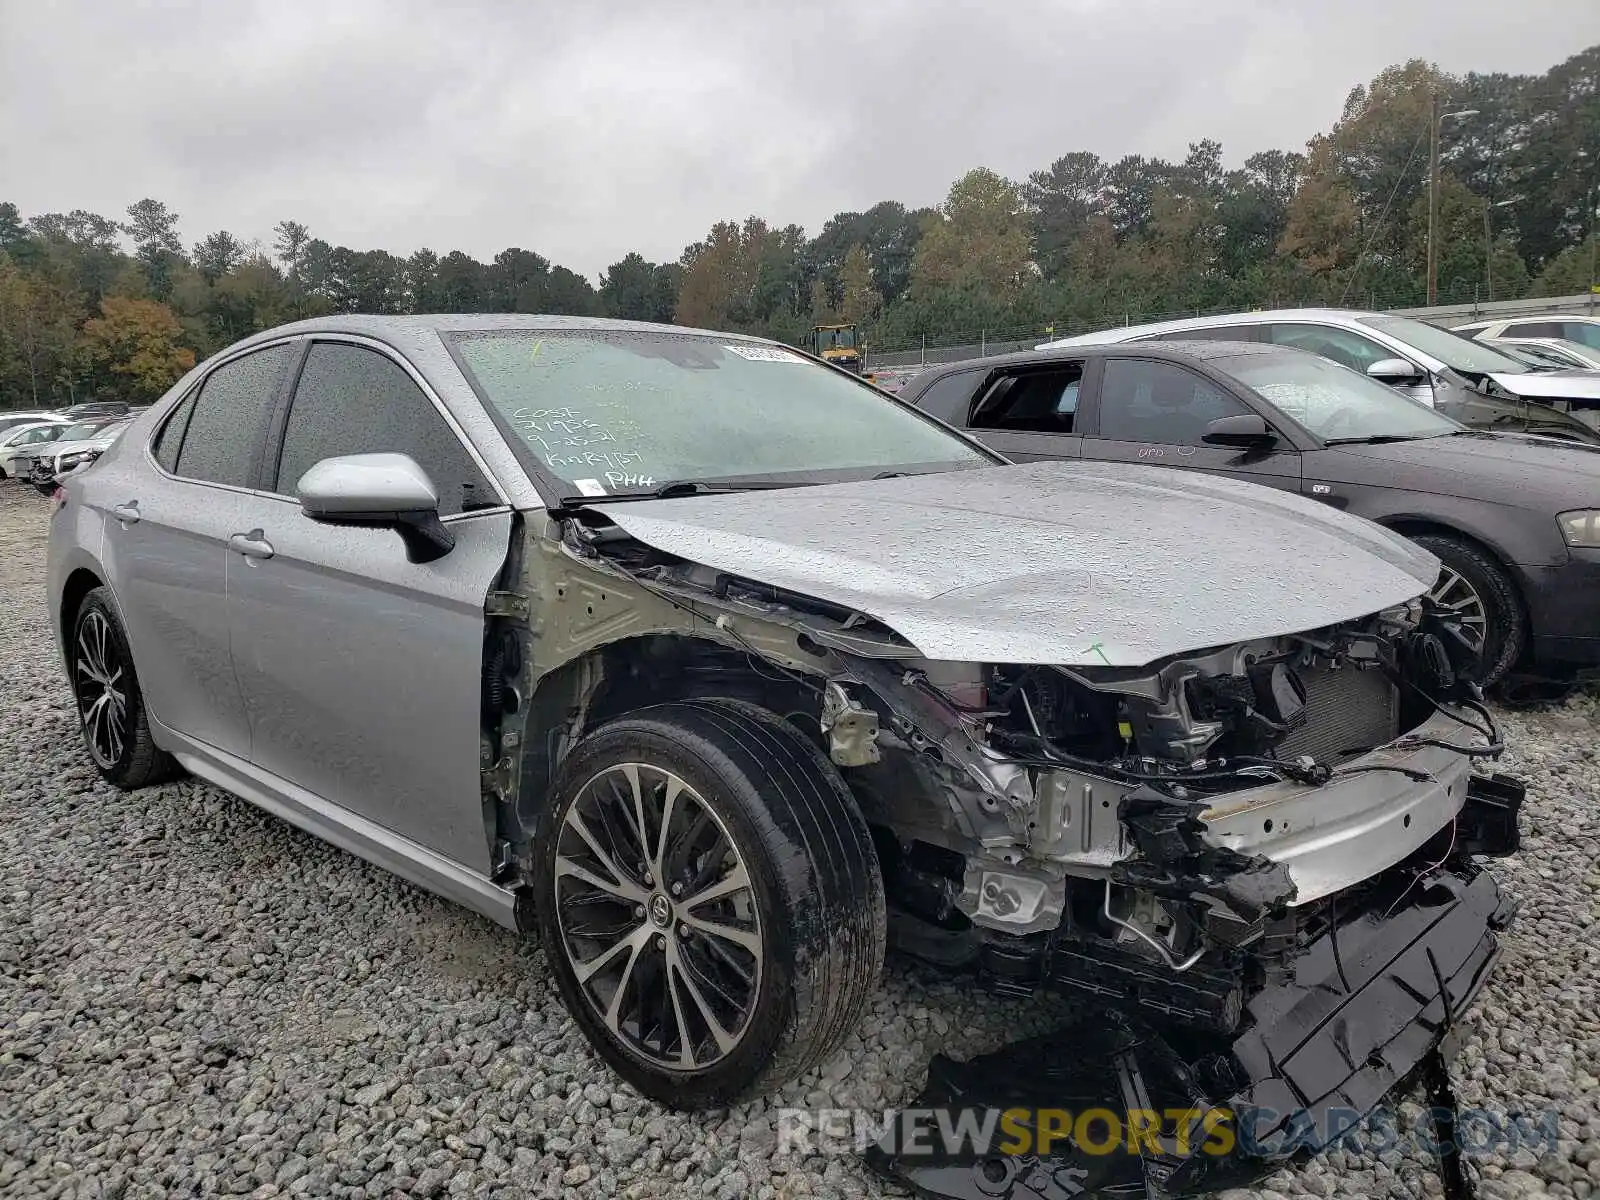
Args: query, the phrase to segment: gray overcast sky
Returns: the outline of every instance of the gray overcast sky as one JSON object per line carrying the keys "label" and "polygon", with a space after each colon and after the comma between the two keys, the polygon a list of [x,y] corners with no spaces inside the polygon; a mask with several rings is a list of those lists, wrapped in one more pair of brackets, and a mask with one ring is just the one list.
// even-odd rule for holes
{"label": "gray overcast sky", "polygon": [[630,249],[671,261],[717,219],[759,214],[775,224],[802,223],[813,235],[830,215],[888,199],[935,204],[962,171],[983,164],[1017,179],[1073,149],[1181,157],[1190,141],[1214,136],[1231,164],[1262,148],[1297,148],[1336,119],[1347,91],[1394,62],[1422,56],[1450,71],[1539,72],[1600,40],[1600,4],[1592,0],[999,0],[981,6],[932,0],[607,2],[343,0],[142,4],[0,0],[0,196],[29,214],[84,208],[120,218],[129,202],[153,195],[180,213],[186,244],[217,228],[269,242],[271,225],[286,217],[306,222],[316,236],[357,248],[464,250],[484,260],[513,244],[595,277]]}

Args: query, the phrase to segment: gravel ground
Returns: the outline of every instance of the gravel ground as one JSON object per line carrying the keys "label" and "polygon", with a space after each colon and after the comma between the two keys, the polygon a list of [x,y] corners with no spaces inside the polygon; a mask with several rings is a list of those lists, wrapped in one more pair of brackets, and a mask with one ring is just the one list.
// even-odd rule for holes
{"label": "gravel ground", "polygon": [[[212,787],[189,780],[125,796],[101,783],[84,753],[50,644],[41,583],[46,506],[31,489],[5,483],[0,498],[0,1196],[556,1196],[838,1196],[895,1194],[853,1159],[775,1157],[774,1109],[785,1104],[880,1107],[910,1101],[935,1050],[964,1058],[1060,1022],[1056,1001],[1002,1002],[894,962],[870,1013],[836,1059],[767,1103],[695,1117],[665,1111],[621,1086],[588,1050],[561,1007],[536,947],[285,825]],[[1480,1159],[1483,1196],[1589,1196],[1600,1192],[1600,994],[1600,816],[1600,704],[1590,695],[1542,711],[1503,716],[1514,751],[1505,764],[1530,782],[1524,852],[1498,872],[1524,906],[1496,976],[1472,1015],[1456,1075],[1462,1105],[1561,1114],[1559,1152]],[[1425,1196],[1441,1191],[1424,1157],[1392,1150],[1382,1155],[1335,1152],[1270,1179],[1262,1196]]]}

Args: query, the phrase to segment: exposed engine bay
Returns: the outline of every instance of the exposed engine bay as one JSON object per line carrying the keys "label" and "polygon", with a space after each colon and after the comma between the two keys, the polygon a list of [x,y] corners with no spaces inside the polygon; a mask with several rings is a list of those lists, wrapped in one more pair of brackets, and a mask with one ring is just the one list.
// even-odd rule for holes
{"label": "exposed engine bay", "polygon": [[[889,904],[891,945],[944,966],[976,971],[991,987],[1019,993],[1048,985],[1224,1033],[1238,1027],[1248,999],[1366,882],[1458,833],[1474,759],[1497,757],[1500,738],[1467,677],[1471,652],[1447,614],[1422,597],[1354,622],[1178,655],[1140,667],[930,661],[893,630],[863,614],[709,568],[648,547],[591,511],[563,528],[564,562],[537,565],[581,577],[542,590],[584,595],[589,623],[603,626],[621,588],[631,586],[630,613],[654,596],[682,634],[637,637],[633,622],[586,661],[580,691],[567,699],[570,743],[611,708],[692,692],[752,698],[811,733],[842,773],[875,836]],[[529,836],[512,815],[499,820],[497,859],[509,869]],[[508,798],[509,760],[497,796],[502,813],[527,813],[530,797]],[[527,747],[520,776],[558,757],[560,747]],[[511,656],[521,665],[536,658],[532,644]],[[503,686],[536,688],[515,676]]]}

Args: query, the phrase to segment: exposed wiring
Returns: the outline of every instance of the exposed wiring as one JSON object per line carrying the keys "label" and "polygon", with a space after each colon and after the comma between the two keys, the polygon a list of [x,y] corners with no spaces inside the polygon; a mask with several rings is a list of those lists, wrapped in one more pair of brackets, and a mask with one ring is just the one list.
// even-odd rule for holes
{"label": "exposed wiring", "polygon": [[1333,778],[1364,773],[1381,772],[1400,773],[1415,782],[1437,782],[1436,777],[1430,773],[1422,770],[1394,764],[1367,764],[1338,769],[1332,772]]}
{"label": "exposed wiring", "polygon": [[1485,724],[1480,725],[1453,712],[1419,685],[1396,670],[1386,666],[1385,673],[1396,684],[1407,688],[1429,703],[1435,711],[1485,737],[1488,742],[1503,748],[1496,723],[1486,707],[1473,698],[1464,698],[1457,702],[1462,706],[1469,708],[1484,718]]}
{"label": "exposed wiring", "polygon": [[1458,816],[1452,816],[1450,823],[1450,840],[1444,855],[1421,871],[1417,872],[1414,878],[1400,894],[1385,913],[1383,919],[1387,920],[1407,897],[1419,881],[1444,865],[1454,853],[1458,832]]}
{"label": "exposed wiring", "polygon": [[[824,691],[818,684],[774,661],[741,635],[733,626],[732,620],[719,617],[710,623],[737,643],[745,650],[752,669],[764,678],[772,680],[772,676],[764,674],[756,665],[758,661],[777,671],[784,681],[792,683],[820,696]],[[705,621],[706,617],[691,604],[672,595],[669,591],[614,562],[613,566],[649,592],[698,620]]]}
{"label": "exposed wiring", "polygon": [[976,720],[994,720],[999,717],[1010,717],[1011,710],[988,706],[980,707],[962,703],[919,670],[908,670],[900,680],[908,687],[924,691],[960,717],[972,718]]}

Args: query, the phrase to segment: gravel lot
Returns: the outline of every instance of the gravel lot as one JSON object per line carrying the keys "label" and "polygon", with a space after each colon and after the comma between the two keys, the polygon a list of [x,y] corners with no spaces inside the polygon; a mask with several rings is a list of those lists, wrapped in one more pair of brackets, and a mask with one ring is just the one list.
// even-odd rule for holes
{"label": "gravel lot", "polygon": [[[50,642],[41,581],[47,505],[29,488],[0,484],[0,1196],[379,1196],[832,1196],[893,1194],[853,1159],[776,1158],[772,1110],[784,1104],[885,1106],[911,1100],[936,1049],[965,1057],[1060,1022],[1056,1001],[1001,1002],[894,961],[871,1013],[839,1057],[777,1099],[736,1111],[687,1117],[664,1110],[621,1087],[589,1051],[560,1006],[536,947],[300,833],[214,788],[188,780],[126,796],[100,783],[84,752]],[[1600,1195],[1600,814],[1600,704],[1590,695],[1539,712],[1503,715],[1513,748],[1506,765],[1530,782],[1524,852],[1498,872],[1524,905],[1496,976],[1472,1016],[1456,1079],[1462,1105],[1561,1114],[1559,1153],[1481,1159],[1483,1196]],[[1423,1196],[1441,1190],[1425,1159],[1393,1151],[1372,1158],[1339,1151],[1272,1178],[1262,1196]]]}

